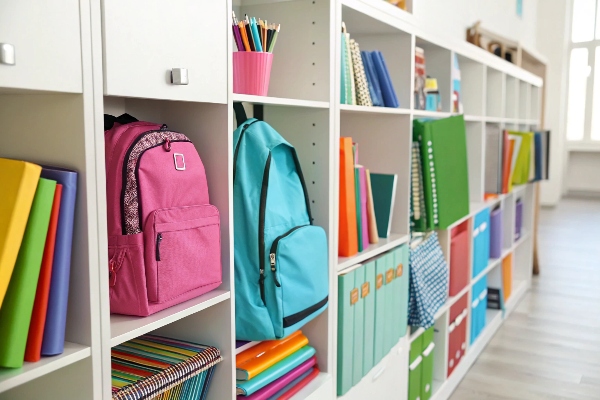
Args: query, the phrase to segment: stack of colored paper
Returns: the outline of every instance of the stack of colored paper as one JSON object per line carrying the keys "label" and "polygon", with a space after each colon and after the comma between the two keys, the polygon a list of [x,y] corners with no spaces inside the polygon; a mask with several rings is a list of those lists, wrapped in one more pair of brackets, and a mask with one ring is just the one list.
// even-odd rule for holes
{"label": "stack of colored paper", "polygon": [[51,167],[44,167],[18,160],[0,159],[0,180],[3,184],[3,195],[0,199],[0,367],[17,368],[22,366],[24,361],[37,361],[43,356],[57,355],[63,352],[66,321],[73,226],[77,178],[76,172]]}
{"label": "stack of colored paper", "polygon": [[238,354],[236,358],[236,374],[237,398],[247,400],[280,399],[288,399],[304,387],[319,374],[314,348],[309,345],[308,339],[301,331],[297,331],[282,340],[272,340],[260,342]]}
{"label": "stack of colored paper", "polygon": [[372,244],[378,243],[379,237],[388,238],[391,232],[391,223],[396,190],[397,174],[380,174],[372,173],[362,165],[358,164],[358,144],[352,142],[352,138],[343,136],[340,140],[340,189],[339,222],[339,256],[348,257],[365,250]]}
{"label": "stack of colored paper", "polygon": [[215,366],[222,360],[219,350],[214,347],[153,335],[145,335],[114,347],[111,351],[112,381],[112,400],[131,400],[157,398],[166,399],[195,399],[202,400],[206,398]]}
{"label": "stack of colored paper", "polygon": [[368,106],[382,106],[396,108],[400,107],[383,54],[379,51],[360,51],[359,45],[350,35],[346,30],[345,24],[342,22],[341,63],[341,104]]}

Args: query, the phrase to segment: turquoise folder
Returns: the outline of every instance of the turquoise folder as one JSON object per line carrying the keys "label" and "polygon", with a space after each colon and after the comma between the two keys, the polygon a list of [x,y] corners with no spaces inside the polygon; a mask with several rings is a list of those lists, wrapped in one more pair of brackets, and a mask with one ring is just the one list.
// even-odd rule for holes
{"label": "turquoise folder", "polygon": [[355,284],[355,270],[354,270],[338,276],[338,334],[337,351],[338,355],[337,360],[337,395],[340,396],[346,393],[353,385],[353,352],[354,342],[353,338],[354,322],[354,311],[351,303],[353,291],[356,289]]}
{"label": "turquoise folder", "polygon": [[376,263],[375,261],[371,261],[364,266],[365,278],[365,283],[368,289],[368,294],[363,298],[364,302],[364,321],[363,372],[363,376],[367,374],[372,368],[374,364],[374,350],[375,328],[375,277]]}
{"label": "turquoise folder", "polygon": [[388,252],[382,257],[385,264],[385,273],[384,277],[385,293],[384,341],[383,356],[387,355],[392,348],[397,343],[394,337],[394,321],[396,320],[397,316],[395,312],[394,301],[394,294],[395,290],[394,283],[394,260],[392,252]]}
{"label": "turquoise folder", "polygon": [[385,294],[386,286],[384,285],[386,266],[386,262],[384,257],[380,257],[376,259],[375,276],[375,329],[374,336],[375,334],[374,347],[374,365],[378,364],[382,359],[384,355],[384,332],[386,313]]}
{"label": "turquoise folder", "polygon": [[238,390],[238,394],[249,395],[257,391],[277,379],[286,374],[313,356],[316,352],[314,348],[308,345],[303,347],[294,353],[270,367],[253,378],[246,381],[236,381],[236,385]]}
{"label": "turquoise folder", "polygon": [[365,269],[363,265],[355,270],[355,286],[359,292],[358,300],[354,305],[354,327],[353,340],[354,344],[353,349],[353,386],[359,383],[363,376],[363,350],[364,328],[364,301],[362,297],[362,288],[365,281]]}
{"label": "turquoise folder", "polygon": [[395,273],[395,289],[394,294],[395,314],[396,318],[394,322],[395,330],[395,336],[398,340],[406,335],[407,327],[408,309],[410,272],[409,274],[409,250],[407,244],[394,249],[393,253],[394,257]]}

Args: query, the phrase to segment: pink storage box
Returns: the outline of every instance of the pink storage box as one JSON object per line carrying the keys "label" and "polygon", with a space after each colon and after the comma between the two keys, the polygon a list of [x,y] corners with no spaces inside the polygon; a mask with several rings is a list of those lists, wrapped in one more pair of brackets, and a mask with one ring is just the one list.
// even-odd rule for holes
{"label": "pink storage box", "polygon": [[234,93],[264,96],[267,96],[273,59],[273,53],[261,52],[253,52],[239,51],[233,53],[233,89]]}

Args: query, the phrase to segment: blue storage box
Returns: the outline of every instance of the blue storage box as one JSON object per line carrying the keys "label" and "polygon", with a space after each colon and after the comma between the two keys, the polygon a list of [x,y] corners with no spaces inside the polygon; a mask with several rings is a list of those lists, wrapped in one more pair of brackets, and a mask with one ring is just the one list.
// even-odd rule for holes
{"label": "blue storage box", "polygon": [[487,208],[480,212],[474,217],[473,224],[473,262],[472,277],[474,278],[486,268],[488,264],[490,256],[490,212],[489,208]]}
{"label": "blue storage box", "polygon": [[486,323],[487,297],[487,276],[484,276],[474,284],[472,289],[471,312],[471,344],[475,341],[485,327]]}

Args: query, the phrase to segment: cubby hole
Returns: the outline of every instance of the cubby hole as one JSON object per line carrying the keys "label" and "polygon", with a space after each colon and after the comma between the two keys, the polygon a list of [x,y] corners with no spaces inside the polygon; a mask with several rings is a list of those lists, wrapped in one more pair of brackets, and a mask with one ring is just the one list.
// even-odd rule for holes
{"label": "cubby hole", "polygon": [[274,97],[328,102],[330,98],[330,67],[333,50],[330,45],[330,17],[331,9],[329,1],[321,0],[305,1],[301,0],[289,1],[273,1],[236,0],[232,6],[238,20],[243,20],[245,15],[265,20],[269,23],[282,24],[273,53],[273,61],[270,79],[268,95]]}
{"label": "cubby hole", "polygon": [[505,74],[497,70],[491,68],[487,68],[486,106],[486,116],[491,117],[500,118],[504,118],[504,100],[506,87],[505,86]]}
{"label": "cubby hole", "polygon": [[519,81],[519,102],[518,117],[520,120],[524,120],[529,119],[530,97],[531,85],[523,81]]}
{"label": "cubby hole", "polygon": [[398,176],[391,227],[391,234],[409,235],[409,211],[410,175],[410,168],[412,133],[410,117],[406,115],[344,113],[340,117],[340,137],[352,137],[353,142],[358,143],[358,164],[362,165],[372,173],[394,174]]}
{"label": "cubby hole", "polygon": [[[452,72],[451,72],[453,60],[452,59],[452,52],[448,49],[416,36],[416,47],[424,49],[425,61],[425,69],[427,77],[434,78],[437,80],[438,88],[441,99],[441,112],[450,112],[452,109]],[[417,110],[417,104],[413,107]],[[410,56],[414,59],[414,54]]]}
{"label": "cubby hole", "polygon": [[345,24],[350,37],[358,43],[361,51],[381,51],[384,57],[392,83],[401,108],[410,109],[413,98],[411,77],[412,73],[414,54],[411,35],[366,15],[349,7],[343,5],[341,19]]}
{"label": "cubby hole", "polygon": [[465,116],[481,116],[485,115],[485,66],[480,63],[463,56],[457,54],[461,77],[461,87],[460,100],[463,106],[463,112]]}
{"label": "cubby hole", "polygon": [[506,101],[505,106],[505,117],[512,120],[516,120],[518,118],[519,104],[520,106],[519,97],[519,82],[516,78],[506,75],[506,93],[505,97]]}
{"label": "cubby hole", "polygon": [[[39,363],[25,363],[24,369],[18,373],[25,373],[43,365],[46,372],[58,368],[49,364],[63,366],[85,357],[91,363],[90,349],[100,329],[99,322],[91,316],[90,310],[98,310],[100,306],[94,281],[98,278],[90,273],[90,259],[94,258],[97,245],[97,214],[95,197],[95,187],[88,185],[95,180],[95,164],[89,160],[89,154],[93,154],[95,139],[84,118],[84,99],[82,94],[29,94],[25,92],[8,90],[0,92],[0,118],[3,128],[0,138],[0,157],[27,161],[34,163],[71,169],[78,172],[78,177],[69,286],[69,295],[65,336],[65,353],[51,358],[43,357]],[[91,398],[93,389],[90,366],[89,377],[83,372],[70,376],[66,370],[53,374],[65,381],[77,376],[90,385],[80,393]],[[4,382],[14,376],[15,370],[1,370],[0,371],[0,392]],[[31,384],[7,393],[31,393]],[[31,398],[31,396],[20,397],[3,394],[4,398]],[[63,393],[57,386],[57,393]],[[66,388],[64,393],[70,393]]]}
{"label": "cubby hole", "polygon": [[502,199],[502,207],[503,229],[503,252],[511,249],[513,245],[514,241],[515,219],[515,205],[514,194],[511,193]]}
{"label": "cubby hole", "polygon": [[468,159],[469,193],[469,200],[473,203],[480,203],[484,201],[485,183],[485,161],[484,157],[485,153],[485,131],[484,133],[485,124],[481,122],[466,122],[467,153]]}
{"label": "cubby hole", "polygon": [[435,342],[434,355],[433,384],[432,394],[433,396],[446,380],[448,370],[447,366],[449,342],[449,308],[435,321],[434,330],[434,344]]}
{"label": "cubby hole", "polygon": [[530,114],[529,119],[537,121],[541,118],[540,107],[541,97],[540,99],[541,93],[541,88],[536,86],[531,86],[530,99],[530,106],[529,110]]}
{"label": "cubby hole", "polygon": [[525,281],[531,278],[531,267],[533,259],[532,235],[528,235],[515,249],[513,256],[513,288],[517,288],[521,282]]}

